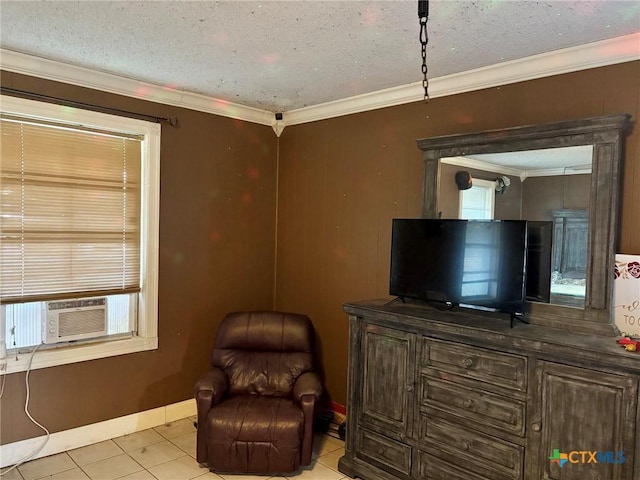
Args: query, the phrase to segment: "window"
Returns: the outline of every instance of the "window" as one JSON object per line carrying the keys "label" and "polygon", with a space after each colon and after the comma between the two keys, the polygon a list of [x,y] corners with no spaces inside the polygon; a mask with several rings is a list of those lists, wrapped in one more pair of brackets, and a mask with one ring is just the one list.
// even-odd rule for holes
{"label": "window", "polygon": [[458,218],[463,219],[494,219],[495,182],[474,178],[472,188],[460,191],[460,209]]}
{"label": "window", "polygon": [[106,299],[107,331],[93,339],[60,343],[49,349],[43,347],[34,360],[34,368],[157,348],[157,288],[160,126],[153,123],[44,103],[3,96],[1,100],[0,207],[0,273],[1,325],[0,336],[9,351],[8,372],[23,370],[32,347],[43,342],[47,302],[102,297]]}

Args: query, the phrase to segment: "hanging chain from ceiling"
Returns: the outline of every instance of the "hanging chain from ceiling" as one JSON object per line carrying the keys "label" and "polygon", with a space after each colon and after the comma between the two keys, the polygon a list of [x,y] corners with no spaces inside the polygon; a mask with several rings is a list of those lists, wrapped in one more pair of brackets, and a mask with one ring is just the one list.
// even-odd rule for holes
{"label": "hanging chain from ceiling", "polygon": [[424,91],[424,100],[429,100],[428,89],[429,84],[427,75],[428,71],[426,60],[426,48],[428,43],[427,24],[429,9],[429,0],[418,0],[418,12],[420,28],[419,40],[421,45],[422,67],[423,78],[422,83]]}

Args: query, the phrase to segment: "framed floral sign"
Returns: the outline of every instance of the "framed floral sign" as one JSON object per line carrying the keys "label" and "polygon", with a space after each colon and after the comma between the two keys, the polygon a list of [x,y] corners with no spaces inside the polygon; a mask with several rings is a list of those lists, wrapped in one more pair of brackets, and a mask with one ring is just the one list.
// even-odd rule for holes
{"label": "framed floral sign", "polygon": [[640,336],[640,255],[633,255],[617,254],[615,258],[614,283],[614,320],[616,325],[622,332],[632,336]]}

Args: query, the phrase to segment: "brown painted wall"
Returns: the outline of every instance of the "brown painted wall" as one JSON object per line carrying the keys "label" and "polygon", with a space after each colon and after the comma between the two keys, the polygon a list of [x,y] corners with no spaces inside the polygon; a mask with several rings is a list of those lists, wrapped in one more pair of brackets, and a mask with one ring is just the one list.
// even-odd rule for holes
{"label": "brown painted wall", "polygon": [[[341,305],[347,301],[387,296],[388,289],[390,235],[391,219],[395,217],[418,217],[421,211],[423,169],[421,155],[414,141],[421,138],[583,118],[607,114],[630,113],[636,120],[640,114],[640,61],[622,64],[441,98],[306,124],[287,127],[281,135],[278,213],[278,241],[276,307],[309,313],[316,325],[322,344],[327,387],[333,400],[343,404],[346,399],[348,320]],[[636,129],[627,137],[621,203],[620,253],[640,253],[640,241],[636,228],[640,221],[640,132]]]}
{"label": "brown painted wall", "polygon": [[[3,72],[1,85],[62,98],[159,116],[178,116],[179,128],[162,125],[161,163],[159,298],[159,350],[151,351],[33,371],[30,376],[31,390],[30,411],[37,420],[55,432],[169,404],[191,398],[196,377],[207,369],[211,346],[221,318],[228,311],[246,309],[268,309],[272,307],[275,239],[276,138],[271,128],[203,113],[138,100]],[[25,396],[24,372],[7,376],[1,408],[1,443],[9,443],[42,433],[26,419],[23,409]]]}

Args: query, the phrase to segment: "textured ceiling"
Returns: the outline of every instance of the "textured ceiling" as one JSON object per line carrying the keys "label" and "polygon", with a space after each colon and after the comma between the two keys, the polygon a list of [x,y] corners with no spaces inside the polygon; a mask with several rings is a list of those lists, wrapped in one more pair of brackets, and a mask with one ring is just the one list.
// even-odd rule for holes
{"label": "textured ceiling", "polygon": [[[0,1],[0,46],[4,49],[24,53],[270,111],[286,111],[421,81],[417,1],[224,1]],[[619,0],[597,1],[445,1],[431,0],[428,27],[430,41],[427,51],[429,76],[433,78],[640,31],[640,2]]]}

